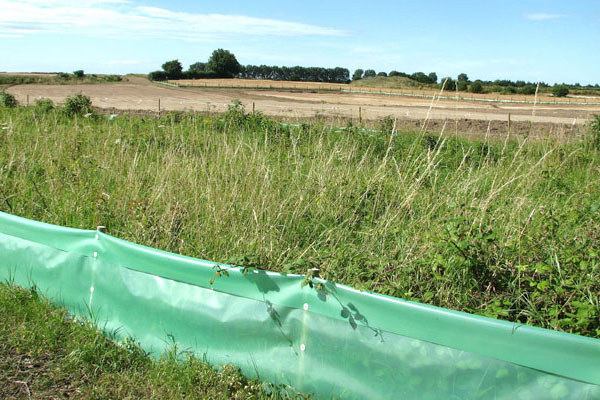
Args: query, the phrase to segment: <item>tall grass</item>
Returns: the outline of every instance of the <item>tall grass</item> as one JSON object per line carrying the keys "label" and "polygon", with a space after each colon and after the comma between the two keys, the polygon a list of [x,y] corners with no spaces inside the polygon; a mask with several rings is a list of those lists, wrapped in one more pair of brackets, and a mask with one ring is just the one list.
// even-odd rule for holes
{"label": "tall grass", "polygon": [[598,151],[586,141],[565,142],[550,138],[530,143],[526,140],[471,140],[443,134],[433,136],[418,132],[335,130],[319,124],[283,127],[261,115],[246,115],[238,104],[220,119],[194,114],[173,113],[159,119],[122,115],[110,121],[104,116],[70,118],[59,112],[44,112],[23,108],[0,111],[0,210],[51,223],[83,228],[106,225],[110,234],[139,243],[192,256],[286,272],[305,272],[316,265],[322,277],[360,288],[437,305],[600,338],[599,278],[600,230],[600,160]]}

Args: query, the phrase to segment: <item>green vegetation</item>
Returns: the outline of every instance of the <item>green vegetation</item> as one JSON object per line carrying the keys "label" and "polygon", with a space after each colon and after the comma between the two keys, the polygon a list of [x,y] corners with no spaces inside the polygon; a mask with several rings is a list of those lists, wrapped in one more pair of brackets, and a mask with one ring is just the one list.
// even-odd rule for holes
{"label": "green vegetation", "polygon": [[477,80],[469,85],[469,91],[473,93],[484,93],[484,89],[481,81]]}
{"label": "green vegetation", "polygon": [[50,99],[35,99],[34,102],[34,106],[37,112],[42,112],[40,113],[48,112],[54,109],[54,104],[52,100]]}
{"label": "green vegetation", "polygon": [[0,106],[8,108],[12,108],[16,107],[18,103],[15,97],[11,94],[6,92],[2,92],[0,96]]}
{"label": "green vegetation", "polygon": [[224,366],[217,370],[179,350],[174,346],[159,358],[154,360],[132,340],[127,340],[119,346],[98,332],[90,321],[72,320],[66,311],[50,304],[39,295],[35,288],[28,290],[0,283],[0,399],[23,398],[134,399],[281,399],[281,389],[253,380],[248,380],[233,366]]}
{"label": "green vegetation", "polygon": [[[451,91],[455,90],[464,91],[469,91],[473,93],[497,93],[507,95],[517,94],[524,95],[535,95],[537,88],[537,82],[502,80],[486,81],[478,80],[471,82],[467,74],[463,73],[459,74],[455,81],[451,76],[439,80],[435,72],[428,74],[417,72],[410,74],[396,71],[392,71],[388,74],[381,72],[377,73],[373,70],[368,70],[368,74],[361,69],[357,69],[352,77],[352,83],[359,86],[365,86],[402,89],[414,87],[433,89],[440,89],[447,79],[445,90]],[[580,84],[569,85],[565,84],[550,86],[543,82],[539,82],[540,93],[547,95],[552,94],[556,97],[563,97],[569,94],[600,96],[600,85],[581,86]],[[369,86],[364,82],[359,82],[362,78],[376,77],[385,77],[386,75],[391,78],[405,78],[408,83],[400,85],[396,82],[388,82],[384,79],[378,80],[371,80]]]}
{"label": "green vegetation", "polygon": [[33,74],[29,75],[25,74],[18,75],[4,74],[0,74],[0,86],[5,86],[23,84],[83,84],[112,83],[121,81],[123,79],[118,75],[110,75],[90,74],[79,77],[66,73],[61,73],[59,74],[53,74],[37,75]]}
{"label": "green vegetation", "polygon": [[0,110],[0,210],[55,224],[89,229],[104,224],[114,236],[157,248],[221,262],[236,259],[276,271],[305,273],[309,268],[319,267],[324,278],[377,292],[459,310],[600,338],[600,261],[600,157],[594,125],[585,140],[552,138],[531,142],[527,140],[469,140],[454,136],[434,136],[413,132],[391,133],[392,124],[384,124],[382,132],[331,129],[319,124],[282,127],[261,114],[247,114],[238,103],[220,119],[196,114],[171,113],[159,119],[136,116],[73,118],[58,111],[40,112],[35,107]]}
{"label": "green vegetation", "polygon": [[359,80],[353,80],[351,84],[352,86],[361,87],[381,88],[400,89],[419,89],[423,88],[428,87],[428,85],[424,85],[417,82],[406,77],[394,76],[385,77],[381,76],[377,76],[373,77],[369,77],[363,78]]}
{"label": "green vegetation", "polygon": [[242,68],[236,58],[232,53],[227,50],[222,49],[218,49],[213,51],[213,52],[207,63],[207,67],[210,71],[214,71],[218,76],[226,78],[232,78],[240,72]]}
{"label": "green vegetation", "polygon": [[569,93],[569,88],[565,85],[556,85],[552,88],[552,92],[553,96],[558,97],[566,97]]}
{"label": "green vegetation", "polygon": [[71,116],[87,114],[92,112],[91,101],[90,97],[80,94],[72,96],[65,99],[64,105],[63,109],[66,115]]}

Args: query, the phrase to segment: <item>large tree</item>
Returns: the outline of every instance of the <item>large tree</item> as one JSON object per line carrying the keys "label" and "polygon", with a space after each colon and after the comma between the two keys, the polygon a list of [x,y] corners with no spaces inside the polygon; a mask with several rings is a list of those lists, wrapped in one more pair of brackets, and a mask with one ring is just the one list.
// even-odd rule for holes
{"label": "large tree", "polygon": [[363,78],[374,77],[376,76],[376,71],[372,69],[366,69],[364,73]]}
{"label": "large tree", "polygon": [[364,73],[363,69],[356,69],[352,77],[352,80],[359,80],[363,77],[363,73]]}
{"label": "large tree", "polygon": [[189,66],[189,71],[194,72],[208,72],[208,68],[207,63],[199,62],[195,62],[197,63],[194,63]]}
{"label": "large tree", "polygon": [[241,66],[234,55],[227,50],[221,49],[216,49],[212,54],[207,64],[209,70],[213,71],[221,77],[230,78],[238,74],[241,70]]}
{"label": "large tree", "polygon": [[174,60],[166,62],[162,65],[162,68],[166,74],[169,80],[170,79],[176,79],[180,77],[181,77],[183,68],[179,60]]}

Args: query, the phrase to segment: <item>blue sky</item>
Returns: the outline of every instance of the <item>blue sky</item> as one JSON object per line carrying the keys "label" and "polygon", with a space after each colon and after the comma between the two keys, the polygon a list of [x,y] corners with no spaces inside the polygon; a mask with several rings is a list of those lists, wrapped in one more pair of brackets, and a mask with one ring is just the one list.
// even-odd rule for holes
{"label": "blue sky", "polygon": [[225,48],[233,52],[242,64],[294,65],[357,68],[371,68],[377,71],[436,72],[440,78],[465,72],[473,79],[505,79],[589,84],[600,83],[600,0],[563,1],[516,0],[392,1],[271,1],[107,0],[0,0],[0,71],[71,71],[82,68],[89,73],[111,73],[148,72],[159,69],[164,60],[179,59],[186,69],[193,62],[206,61],[215,48]]}

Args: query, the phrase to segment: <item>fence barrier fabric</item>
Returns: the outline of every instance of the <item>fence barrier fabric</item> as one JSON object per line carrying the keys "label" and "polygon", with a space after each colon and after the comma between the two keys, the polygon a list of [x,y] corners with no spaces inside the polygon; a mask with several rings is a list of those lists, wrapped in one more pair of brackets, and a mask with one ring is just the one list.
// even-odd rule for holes
{"label": "fence barrier fabric", "polygon": [[[306,277],[230,266],[179,255],[127,242],[98,231],[67,228],[34,221],[0,212],[0,279],[26,287],[34,285],[53,302],[65,307],[74,315],[93,316],[99,328],[122,339],[132,337],[147,351],[157,355],[173,344],[215,365],[235,364],[248,376],[291,387],[319,398],[433,399],[600,399],[600,340],[463,313],[355,289],[316,278],[313,287],[301,285]],[[210,282],[218,270],[228,271]]]}

